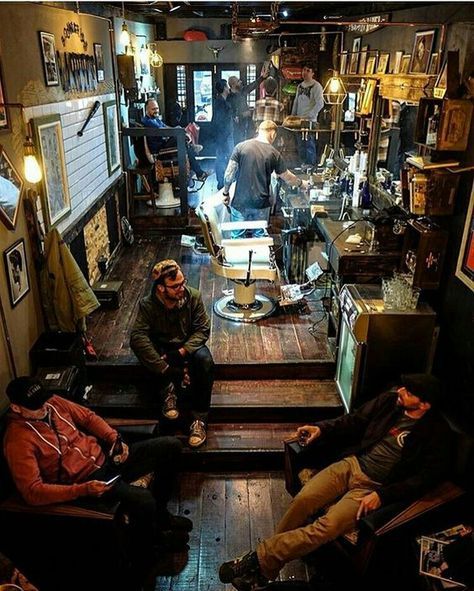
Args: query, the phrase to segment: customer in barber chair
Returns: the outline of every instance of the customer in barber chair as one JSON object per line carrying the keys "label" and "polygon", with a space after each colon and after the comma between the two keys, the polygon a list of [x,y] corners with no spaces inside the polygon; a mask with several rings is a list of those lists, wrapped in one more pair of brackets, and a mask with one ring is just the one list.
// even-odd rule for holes
{"label": "customer in barber chair", "polygon": [[[271,145],[275,140],[278,127],[273,121],[265,120],[259,125],[257,137],[242,142],[236,145],[232,153],[224,175],[223,202],[226,206],[230,206],[231,222],[244,221],[269,220],[271,205],[271,177],[273,172],[287,183],[304,189],[308,189],[308,183],[289,171],[279,151]],[[246,230],[232,231],[232,238],[239,238],[245,235]],[[252,230],[253,236],[257,237],[266,234],[263,229]],[[230,188],[235,179],[235,190],[231,201]]]}
{"label": "customer in barber chair", "polygon": [[[144,566],[150,565],[156,557],[155,551],[178,550],[186,547],[192,522],[187,518],[170,514],[166,507],[174,484],[182,446],[176,438],[170,437],[151,438],[128,446],[121,438],[119,433],[89,409],[46,391],[34,378],[23,376],[10,381],[6,391],[10,404],[4,441],[4,454],[16,487],[26,503],[37,506],[70,501],[84,498],[95,499],[102,498],[120,502],[120,508],[128,517],[135,560]],[[151,472],[153,476],[150,488],[146,488],[140,480]]]}
{"label": "customer in barber chair", "polygon": [[[426,374],[408,374],[401,377],[397,390],[385,392],[350,414],[298,428],[296,436],[310,449],[320,440],[339,449],[338,460],[316,474],[294,498],[278,526],[274,535],[261,541],[255,549],[243,556],[222,564],[219,573],[222,583],[231,583],[240,591],[256,590],[276,577],[283,566],[291,560],[305,556],[319,547],[354,529],[360,518],[384,505],[399,501],[409,501],[424,493],[443,478],[448,471],[450,454],[449,427],[436,409],[440,386],[434,377]],[[325,514],[315,517],[319,511],[329,506]]]}
{"label": "customer in barber chair", "polygon": [[[150,136],[145,138],[145,150],[149,161],[153,161],[153,157],[159,155],[160,151],[166,148],[176,147],[176,137],[169,137],[171,138],[164,137]],[[146,127],[158,129],[163,129],[169,127],[161,120],[159,107],[157,101],[153,99],[148,99],[145,104],[145,115],[142,119],[142,124]],[[196,153],[192,144],[187,136],[186,149],[191,169],[196,175],[197,180],[204,182],[209,175],[201,167],[199,163],[196,159]]]}
{"label": "customer in barber chair", "polygon": [[191,416],[188,443],[193,449],[203,445],[206,440],[207,417],[209,411],[213,381],[214,363],[210,352],[206,345],[210,332],[210,322],[202,301],[200,293],[195,289],[186,285],[187,281],[179,265],[173,260],[163,260],[155,265],[152,272],[153,286],[150,294],[141,300],[136,320],[131,333],[130,344],[140,362],[151,372],[156,387],[162,398],[162,414],[167,420],[174,421],[180,416],[178,401],[181,407],[187,407]]}

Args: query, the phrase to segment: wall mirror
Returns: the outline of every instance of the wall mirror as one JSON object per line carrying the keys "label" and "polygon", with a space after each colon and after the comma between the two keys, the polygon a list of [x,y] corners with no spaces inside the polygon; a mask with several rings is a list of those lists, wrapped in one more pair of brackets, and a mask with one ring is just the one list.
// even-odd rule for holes
{"label": "wall mirror", "polygon": [[15,229],[24,182],[8,157],[2,146],[0,146],[0,219],[8,229],[13,230]]}

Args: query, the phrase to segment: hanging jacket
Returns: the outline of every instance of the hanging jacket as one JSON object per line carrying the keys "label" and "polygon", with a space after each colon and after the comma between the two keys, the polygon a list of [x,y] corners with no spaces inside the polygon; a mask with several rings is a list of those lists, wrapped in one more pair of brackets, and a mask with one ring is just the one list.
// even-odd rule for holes
{"label": "hanging jacket", "polygon": [[8,422],[4,439],[4,453],[16,486],[26,503],[33,505],[41,505],[72,500],[84,495],[86,491],[83,483],[87,482],[89,475],[104,464],[106,457],[98,440],[102,441],[107,449],[111,448],[118,435],[103,419],[88,409],[73,402],[54,395],[44,404],[48,409],[50,421],[26,419],[17,413],[10,412],[7,418]]}
{"label": "hanging jacket", "polygon": [[45,238],[45,265],[41,272],[41,281],[43,301],[47,317],[49,328],[53,330],[60,330],[68,332],[75,332],[78,327],[78,323],[100,306],[96,297],[81,271],[69,249],[62,239],[57,229],[52,229]]}

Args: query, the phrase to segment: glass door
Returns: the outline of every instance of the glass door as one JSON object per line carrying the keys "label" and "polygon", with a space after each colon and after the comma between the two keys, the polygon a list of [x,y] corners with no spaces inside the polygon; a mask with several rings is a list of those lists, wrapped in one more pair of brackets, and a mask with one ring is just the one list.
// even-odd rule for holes
{"label": "glass door", "polygon": [[343,318],[341,324],[341,332],[339,344],[336,371],[336,385],[347,412],[351,412],[353,399],[356,395],[363,345],[357,342],[351,331],[346,318]]}

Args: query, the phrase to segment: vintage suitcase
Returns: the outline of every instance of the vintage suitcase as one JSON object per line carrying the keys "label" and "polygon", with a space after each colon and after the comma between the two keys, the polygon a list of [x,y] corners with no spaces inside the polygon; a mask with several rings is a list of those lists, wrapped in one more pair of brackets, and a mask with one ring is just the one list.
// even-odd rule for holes
{"label": "vintage suitcase", "polygon": [[123,298],[123,281],[100,281],[93,284],[92,288],[98,300],[102,306],[114,309],[120,308]]}

